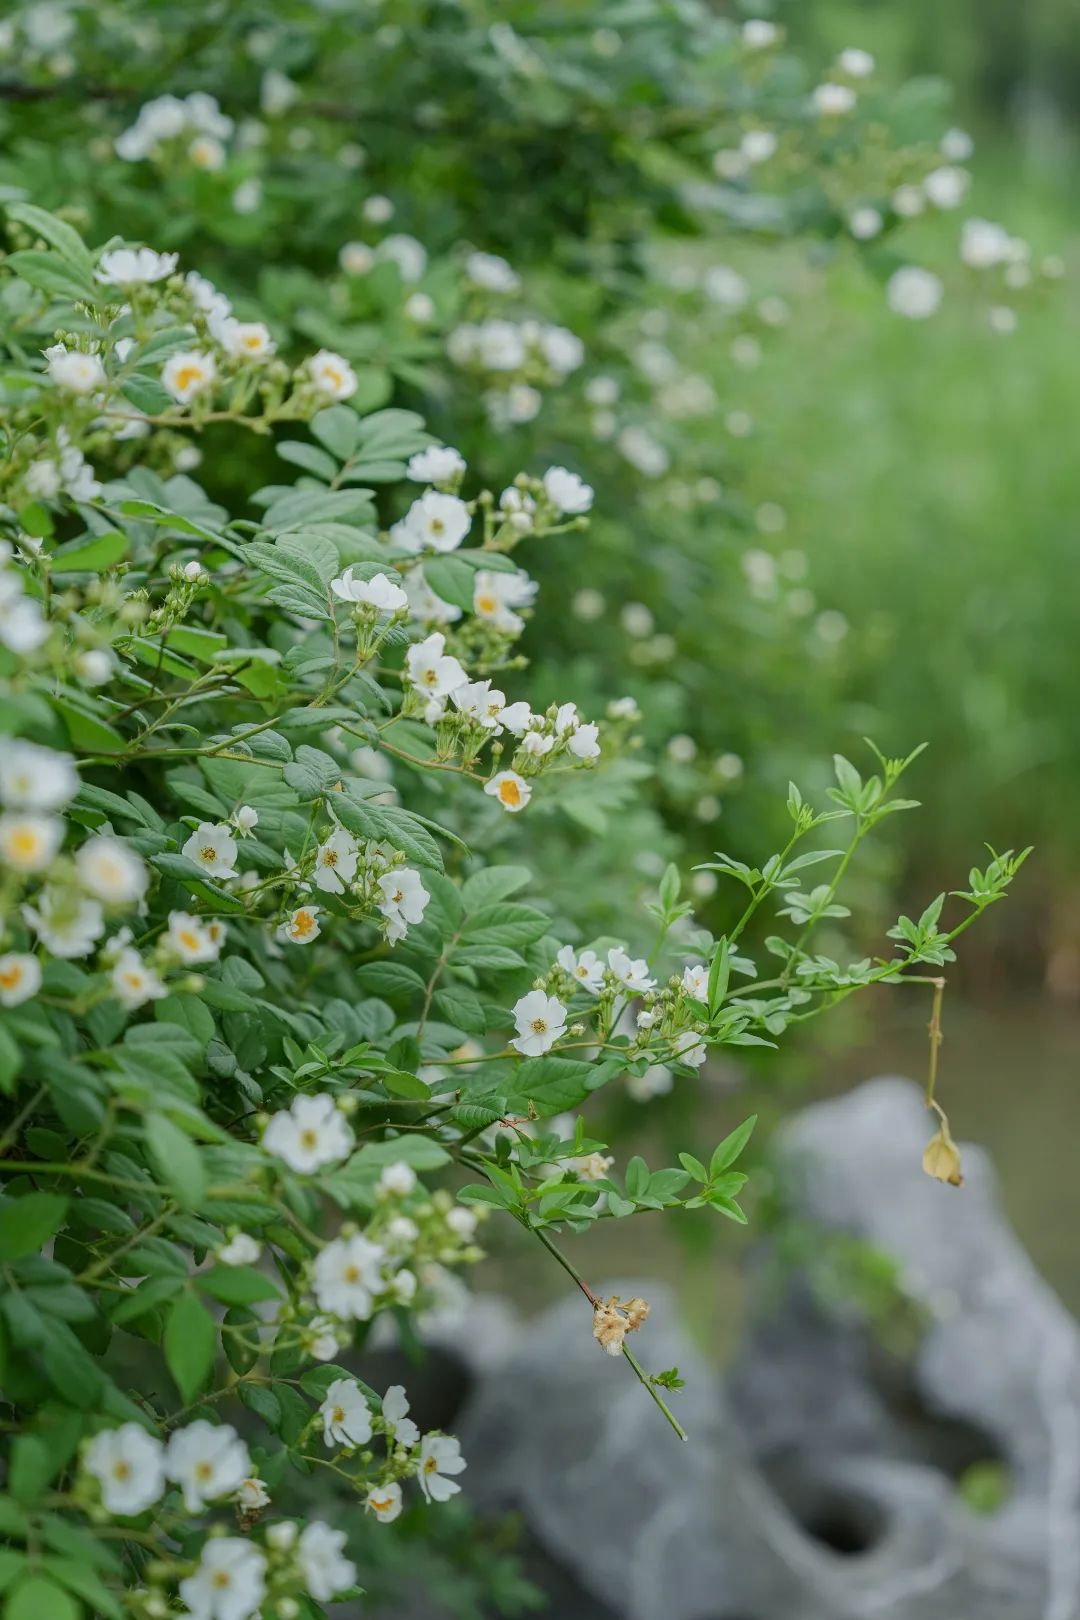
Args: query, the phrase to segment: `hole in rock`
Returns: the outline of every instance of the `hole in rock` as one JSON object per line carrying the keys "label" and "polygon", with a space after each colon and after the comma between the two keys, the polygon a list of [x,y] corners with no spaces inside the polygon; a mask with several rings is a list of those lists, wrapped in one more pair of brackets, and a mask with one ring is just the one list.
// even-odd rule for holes
{"label": "hole in rock", "polygon": [[839,1485],[809,1469],[799,1459],[783,1458],[764,1463],[766,1478],[788,1511],[808,1536],[839,1555],[851,1557],[868,1553],[882,1540],[887,1528],[887,1517],[881,1506],[869,1496]]}
{"label": "hole in rock", "polygon": [[397,1348],[364,1351],[358,1361],[357,1375],[379,1392],[394,1384],[404,1384],[410,1404],[410,1415],[424,1432],[431,1429],[453,1430],[454,1422],[471,1388],[472,1378],[465,1364],[458,1356],[439,1348],[427,1348],[419,1359],[408,1358]]}

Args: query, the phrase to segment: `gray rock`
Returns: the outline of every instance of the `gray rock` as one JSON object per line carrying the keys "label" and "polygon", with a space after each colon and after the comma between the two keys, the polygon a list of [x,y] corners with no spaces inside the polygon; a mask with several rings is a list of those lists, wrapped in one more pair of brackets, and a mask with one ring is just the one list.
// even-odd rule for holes
{"label": "gray rock", "polygon": [[[961,1193],[928,1181],[919,1164],[929,1129],[917,1090],[904,1082],[878,1080],[842,1100],[809,1108],[781,1133],[799,1213],[829,1230],[858,1236],[898,1255],[905,1284],[925,1303],[931,1317],[907,1385],[891,1388],[875,1358],[872,1339],[849,1310],[826,1311],[798,1278],[772,1312],[756,1321],[728,1392],[685,1340],[673,1301],[649,1283],[610,1283],[602,1291],[650,1296],[654,1312],[634,1347],[650,1369],[679,1364],[688,1388],[673,1400],[692,1441],[680,1443],[624,1365],[603,1355],[592,1340],[588,1308],[575,1296],[523,1327],[505,1359],[478,1375],[457,1426],[469,1463],[469,1493],[481,1508],[521,1510],[534,1545],[533,1571],[555,1594],[563,1620],[1007,1620],[1080,1620],[1080,1365],[1076,1328],[1034,1271],[1004,1223],[986,1161],[966,1149],[969,1184]],[[970,1513],[954,1487],[963,1460],[1002,1455],[1012,1471],[1011,1499],[992,1519]]]}

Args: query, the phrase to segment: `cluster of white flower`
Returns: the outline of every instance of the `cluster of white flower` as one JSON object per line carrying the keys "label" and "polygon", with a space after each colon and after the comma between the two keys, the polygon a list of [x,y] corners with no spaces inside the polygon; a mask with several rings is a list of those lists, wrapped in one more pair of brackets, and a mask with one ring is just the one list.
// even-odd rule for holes
{"label": "cluster of white flower", "polygon": [[[82,1462],[106,1513],[122,1519],[133,1518],[159,1502],[170,1487],[178,1488],[186,1512],[198,1516],[214,1503],[231,1502],[246,1525],[270,1503],[270,1494],[253,1469],[247,1446],[231,1426],[200,1419],[174,1431],[165,1444],[134,1421],[98,1433],[84,1450]],[[211,1534],[204,1543],[198,1563],[178,1580],[179,1595],[193,1620],[250,1620],[269,1597],[277,1614],[298,1614],[296,1595],[307,1595],[322,1603],[346,1593],[356,1584],[356,1565],[344,1555],[345,1534],[316,1519],[301,1528],[286,1519],[267,1528],[264,1547],[247,1537]],[[414,1458],[406,1448],[393,1453],[389,1465],[408,1478],[414,1474],[429,1501],[444,1501],[459,1488],[449,1477],[465,1468],[456,1440],[431,1434],[419,1445]],[[146,1613],[166,1612],[160,1598],[146,1591]],[[170,1579],[169,1565],[163,1559],[152,1575],[156,1582]],[[388,1391],[392,1411],[403,1404],[402,1391]],[[378,1420],[387,1437],[393,1436],[392,1423]]]}
{"label": "cluster of white flower", "polygon": [[379,1523],[392,1523],[403,1510],[402,1482],[414,1477],[428,1503],[443,1503],[461,1491],[455,1477],[467,1467],[456,1438],[435,1431],[422,1436],[414,1420],[408,1416],[410,1406],[402,1385],[391,1386],[385,1391],[379,1411],[374,1414],[362,1389],[353,1379],[335,1379],[328,1387],[319,1411],[326,1448],[350,1454],[366,1444],[377,1434],[385,1437],[388,1457],[377,1478],[368,1484],[363,1502]]}
{"label": "cluster of white flower", "polygon": [[209,171],[221,170],[226,160],[225,143],[233,134],[233,120],[223,113],[214,96],[196,90],[182,99],[168,93],[141,106],[134,123],[115,139],[114,148],[119,157],[131,163],[160,158],[168,147],[184,148],[190,161],[198,168]]}
{"label": "cluster of white flower", "polygon": [[453,363],[485,378],[489,387],[484,399],[492,422],[498,426],[528,422],[538,414],[542,403],[542,388],[560,383],[583,364],[585,353],[581,340],[567,328],[529,318],[519,320],[495,317],[479,322],[465,322],[452,329],[447,338],[447,352]]}

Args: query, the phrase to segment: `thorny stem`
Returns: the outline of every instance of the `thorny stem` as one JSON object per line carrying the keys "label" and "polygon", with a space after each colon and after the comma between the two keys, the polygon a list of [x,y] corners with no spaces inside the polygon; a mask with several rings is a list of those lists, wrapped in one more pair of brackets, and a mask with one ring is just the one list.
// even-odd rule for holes
{"label": "thorny stem", "polygon": [[928,1027],[930,1048],[926,1089],[926,1105],[928,1109],[935,1111],[947,1127],[947,1120],[944,1112],[936,1100],[936,1089],[939,1052],[943,1037],[941,1022],[943,997],[947,982],[942,976],[933,981],[934,989],[930,1022]]}
{"label": "thorny stem", "polygon": [[[624,1343],[622,1347],[622,1354],[649,1395],[659,1408],[674,1431],[684,1442],[688,1440],[688,1435],[676,1418],[652,1381],[633,1353]],[[541,1228],[530,1225],[526,1222],[527,1227],[540,1241],[561,1267],[565,1270],[585,1296],[594,1310],[601,1302],[577,1270]]]}

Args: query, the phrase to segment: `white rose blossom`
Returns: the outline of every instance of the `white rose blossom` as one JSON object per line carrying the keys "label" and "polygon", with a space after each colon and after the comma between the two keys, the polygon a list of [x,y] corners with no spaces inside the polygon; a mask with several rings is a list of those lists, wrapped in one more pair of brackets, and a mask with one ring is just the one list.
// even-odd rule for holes
{"label": "white rose blossom", "polygon": [[526,807],[531,797],[532,791],[531,784],[512,770],[505,770],[498,773],[485,784],[484,793],[495,798],[502,808],[512,813],[517,813]]}
{"label": "white rose blossom", "polygon": [[289,1109],[280,1111],[271,1118],[263,1134],[262,1143],[264,1151],[280,1159],[298,1173],[311,1174],[346,1157],[354,1145],[353,1131],[331,1095],[322,1093],[295,1097]]}
{"label": "white rose blossom", "polygon": [[513,1009],[513,1016],[518,1033],[509,1043],[524,1056],[539,1056],[547,1052],[566,1033],[566,1009],[560,1001],[541,990],[533,990],[518,1000]]}
{"label": "white rose blossom", "polygon": [[312,1267],[312,1284],[316,1300],[321,1310],[340,1320],[367,1320],[372,1312],[374,1296],[383,1290],[382,1265],[386,1257],[384,1248],[357,1234],[351,1237],[333,1240],[320,1251]]}
{"label": "white rose blossom", "polygon": [[75,959],[88,955],[105,929],[102,906],[97,900],[79,898],[70,889],[49,885],[36,896],[36,905],[25,905],[22,910],[23,919],[31,927],[47,950],[57,957]]}
{"label": "white rose blossom", "polygon": [[317,391],[335,401],[347,400],[355,392],[358,385],[355,372],[345,359],[334,352],[323,349],[319,351],[306,362],[307,375]]}
{"label": "white rose blossom", "polygon": [[359,854],[357,842],[347,830],[337,827],[320,846],[316,854],[313,881],[316,888],[323,892],[342,894],[355,877]]}
{"label": "white rose blossom", "polygon": [[94,278],[102,284],[124,287],[154,283],[172,275],[177,267],[178,257],[177,253],[158,253],[146,246],[135,249],[124,248],[107,251],[100,256]]}
{"label": "white rose blossom", "polygon": [[419,1440],[419,1430],[414,1420],[407,1416],[411,1409],[403,1385],[388,1386],[382,1399],[381,1415],[389,1437],[395,1446],[411,1449]]}
{"label": "white rose blossom", "polygon": [[203,821],[190,835],[182,847],[181,852],[186,858],[201,868],[207,876],[222,879],[233,878],[238,849],[232,829],[225,823],[213,824]]}
{"label": "white rose blossom", "polygon": [[322,1521],[313,1520],[303,1529],[297,1545],[297,1558],[309,1593],[317,1602],[325,1603],[355,1584],[357,1573],[355,1564],[342,1555],[346,1539],[344,1531],[333,1529]]}
{"label": "white rose blossom", "polygon": [[557,963],[577,981],[582,988],[593,994],[598,994],[603,985],[604,965],[595,952],[588,950],[576,953],[570,945],[560,947],[556,957]]}
{"label": "white rose blossom", "polygon": [[57,817],[25,812],[0,814],[0,864],[15,872],[27,874],[41,872],[51,864],[59,848],[64,835],[64,822]]}
{"label": "white rose blossom", "polygon": [[449,483],[461,477],[467,469],[465,459],[457,449],[445,446],[431,446],[412,455],[407,463],[406,477],[413,482],[435,485]]}
{"label": "white rose blossom", "polygon": [[356,578],[354,567],[350,566],[345,569],[341,575],[331,580],[330,588],[339,599],[371,608],[378,612],[394,614],[406,609],[409,600],[405,591],[381,572],[375,574],[368,579]]}
{"label": "white rose blossom", "polygon": [[551,467],[544,473],[542,481],[544,491],[549,501],[560,513],[574,515],[586,513],[591,509],[594,498],[594,491],[579,475],[561,467]]}
{"label": "white rose blossom", "polygon": [[377,908],[386,920],[387,939],[393,944],[405,937],[408,925],[421,923],[430,897],[419,875],[413,868],[401,867],[384,874],[378,879],[377,887],[381,897],[377,902]]}
{"label": "white rose blossom", "polygon": [[209,1503],[235,1492],[245,1478],[253,1474],[247,1447],[230,1425],[216,1425],[202,1418],[171,1434],[165,1453],[165,1472],[168,1479],[180,1486],[188,1513],[198,1513]]}
{"label": "white rose blossom", "polygon": [[100,1484],[102,1503],[108,1513],[123,1517],[137,1516],[161,1498],[165,1487],[164,1446],[138,1423],[129,1422],[115,1429],[103,1430],[91,1440],[83,1456],[83,1466]]}
{"label": "white rose blossom", "polygon": [[466,1468],[465,1460],[461,1457],[460,1444],[455,1437],[437,1434],[430,1434],[423,1437],[417,1478],[424,1495],[431,1502],[444,1502],[460,1492],[461,1487],[451,1476],[459,1474]]}
{"label": "white rose blossom", "polygon": [[319,1411],[323,1424],[324,1443],[329,1449],[338,1446],[361,1446],[372,1436],[372,1419],[366,1398],[357,1383],[350,1379],[336,1379],[329,1385]]}
{"label": "white rose blossom", "polygon": [[266,1591],[266,1558],[259,1548],[246,1538],[227,1536],[207,1540],[203,1547],[197,1571],[179,1582],[179,1593],[192,1620],[252,1620],[259,1609]]}
{"label": "white rose blossom", "polygon": [[430,489],[412,505],[406,515],[391,527],[390,532],[392,540],[403,550],[414,553],[427,549],[443,552],[452,551],[459,546],[469,531],[471,520],[466,503],[457,496]]}
{"label": "white rose blossom", "polygon": [[608,966],[623,987],[635,993],[642,993],[655,987],[655,979],[649,976],[647,960],[643,959],[632,959],[623,947],[614,947],[608,951]]}
{"label": "white rose blossom", "polygon": [[27,953],[6,953],[0,957],[0,1006],[14,1007],[33,997],[41,987],[42,971],[40,963],[36,957]]}

